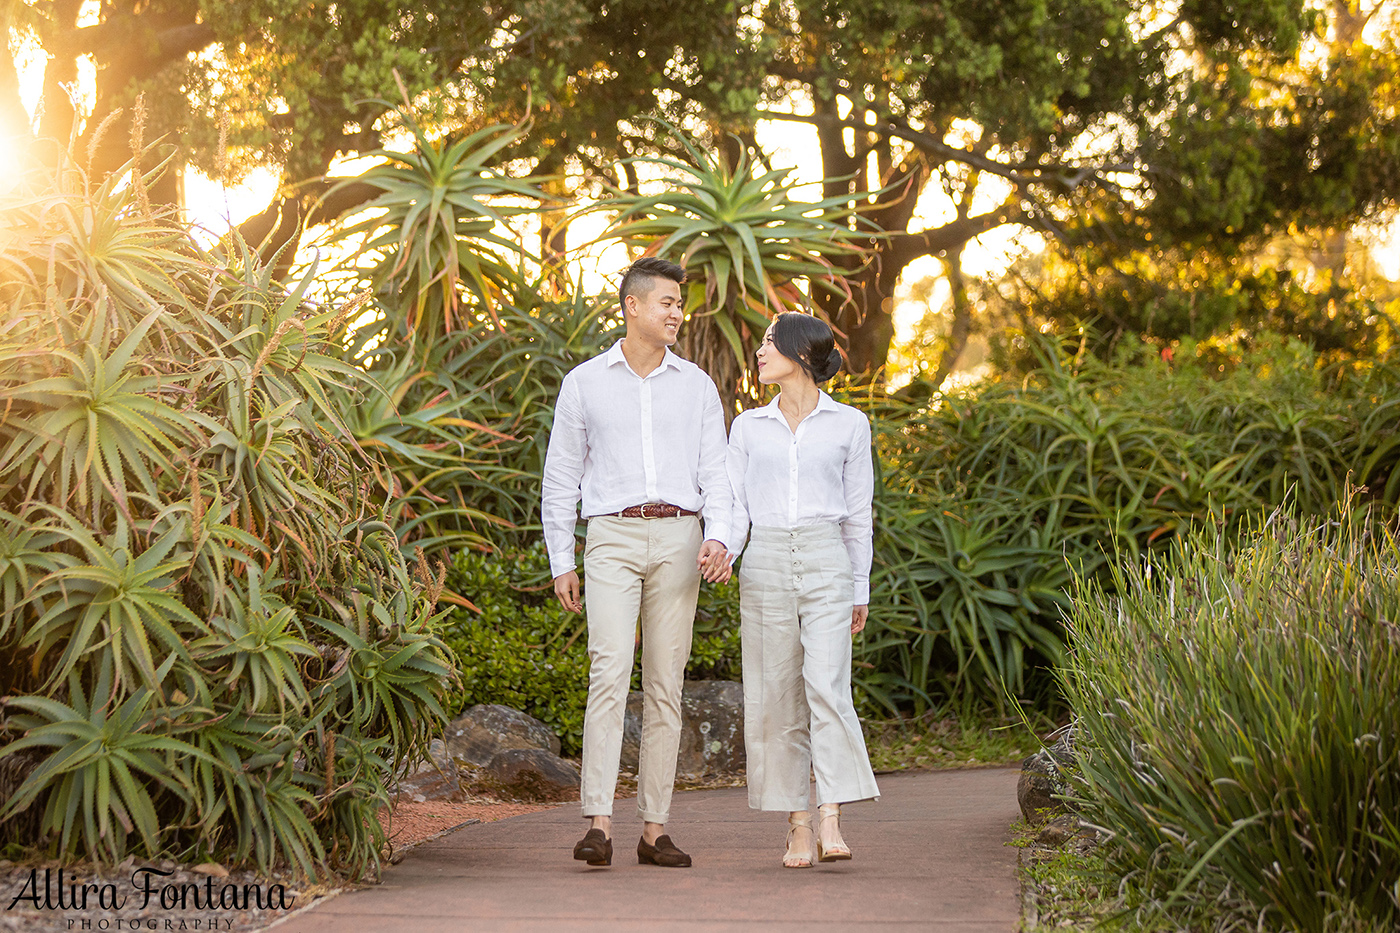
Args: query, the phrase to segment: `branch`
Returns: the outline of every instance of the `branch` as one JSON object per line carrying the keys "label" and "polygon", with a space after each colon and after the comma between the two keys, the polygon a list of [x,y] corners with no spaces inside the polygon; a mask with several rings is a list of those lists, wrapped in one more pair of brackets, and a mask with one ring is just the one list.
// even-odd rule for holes
{"label": "branch", "polygon": [[765,119],[806,123],[822,129],[854,129],[902,139],[913,144],[921,150],[945,161],[954,161],[1008,179],[1018,186],[1051,183],[1072,189],[1091,179],[1097,179],[1104,174],[1117,172],[1136,173],[1141,168],[1133,163],[1112,163],[1094,166],[1031,162],[1009,163],[998,162],[974,151],[955,147],[930,134],[888,119],[872,124],[820,114],[804,115],[759,110],[757,117]]}
{"label": "branch", "polygon": [[939,227],[915,233],[904,233],[891,236],[887,262],[901,270],[915,259],[925,256],[932,256],[958,247],[982,233],[1002,225],[1022,219],[1020,208],[1014,201],[1010,200],[997,208],[983,214],[958,219]]}
{"label": "branch", "polygon": [[[110,65],[120,62],[122,71],[134,75],[150,75],[171,62],[203,49],[215,41],[216,33],[208,24],[189,22],[159,30],[150,29],[136,16],[111,17],[100,23],[65,32],[54,38],[52,48],[54,53],[75,56],[91,54]],[[147,41],[134,41],[138,35]]]}

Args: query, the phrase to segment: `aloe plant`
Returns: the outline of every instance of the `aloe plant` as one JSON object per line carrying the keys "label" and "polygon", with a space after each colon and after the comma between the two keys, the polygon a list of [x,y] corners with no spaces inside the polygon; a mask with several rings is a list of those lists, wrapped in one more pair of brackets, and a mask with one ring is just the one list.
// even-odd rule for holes
{"label": "aloe plant", "polygon": [[678,132],[675,136],[691,161],[641,155],[629,161],[657,166],[664,172],[656,194],[647,194],[611,189],[605,199],[586,209],[615,212],[612,224],[599,239],[614,239],[683,265],[688,275],[684,307],[689,319],[681,334],[679,352],[706,370],[716,380],[729,420],[737,413],[736,400],[751,404],[760,398],[759,387],[744,375],[773,315],[790,310],[818,311],[810,291],[821,288],[850,297],[846,281],[865,254],[857,239],[870,239],[872,229],[861,229],[847,196],[802,203],[793,196],[792,168],[760,172],[751,154],[742,152],[732,167],[718,154],[701,150]]}
{"label": "aloe plant", "polygon": [[352,270],[351,280],[371,291],[384,316],[378,332],[392,341],[406,340],[421,353],[452,333],[484,326],[500,327],[499,304],[508,288],[526,274],[525,251],[510,226],[512,218],[540,211],[540,203],[548,200],[536,178],[513,178],[496,166],[508,149],[524,135],[524,127],[490,126],[457,138],[430,139],[413,119],[405,119],[416,144],[410,151],[378,150],[368,155],[385,160],[352,181],[377,187],[382,192],[360,211],[332,230],[328,242],[334,248],[354,247],[354,254],[341,265]]}
{"label": "aloe plant", "polygon": [[[17,793],[0,803],[0,841],[40,847],[67,859],[213,855],[269,868],[282,863],[308,875],[373,873],[385,842],[377,811],[394,770],[425,753],[455,671],[435,630],[436,585],[430,570],[413,576],[366,479],[390,472],[341,415],[345,392],[388,393],[342,355],[351,305],[310,303],[315,267],[286,286],[236,236],[206,251],[174,217],[150,214],[136,188],[113,178],[91,185],[78,167],[66,163],[58,172],[26,178],[0,202],[0,264],[10,273],[0,288],[0,615],[0,758],[23,776]],[[38,807],[41,838],[15,838],[17,812]]]}
{"label": "aloe plant", "polygon": [[44,696],[23,696],[10,702],[21,711],[13,716],[10,728],[23,731],[23,735],[0,750],[4,756],[30,749],[53,749],[24,779],[4,808],[19,811],[42,799],[44,803],[41,831],[56,834],[61,850],[76,848],[80,836],[87,851],[117,862],[125,856],[130,836],[137,835],[148,851],[159,851],[160,821],[155,800],[161,791],[187,802],[193,799],[183,771],[174,765],[175,756],[199,758],[199,750],[160,729],[167,713],[153,705],[154,694],[143,687],[132,692],[119,704],[112,703],[115,686],[109,669],[101,671],[88,697],[78,676],[68,678],[68,703]]}
{"label": "aloe plant", "polygon": [[1079,360],[1049,344],[1041,346],[1039,365],[1023,378],[933,396],[917,382],[900,394],[854,390],[846,398],[871,413],[880,464],[871,619],[857,650],[856,682],[872,704],[891,712],[974,695],[996,704],[1009,696],[1049,694],[1048,669],[1063,656],[1064,621],[1073,582],[1081,578],[1108,581],[1115,560],[1138,561],[1163,550],[1194,527],[1213,522],[1231,534],[1290,495],[1302,515],[1327,512],[1349,472],[1379,510],[1400,506],[1400,423],[1392,417],[1400,387],[1393,365],[1378,364],[1332,385],[1301,348],[1282,346],[1222,377],[1185,360],[1170,367],[1156,356],[1126,365]]}

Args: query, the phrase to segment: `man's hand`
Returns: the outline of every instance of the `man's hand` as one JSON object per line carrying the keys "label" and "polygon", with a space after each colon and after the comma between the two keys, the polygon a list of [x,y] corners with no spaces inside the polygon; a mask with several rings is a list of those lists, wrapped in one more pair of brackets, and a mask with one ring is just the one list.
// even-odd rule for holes
{"label": "man's hand", "polygon": [[697,559],[697,568],[705,581],[713,583],[722,583],[728,580],[732,572],[728,552],[722,543],[713,539],[707,539],[702,544]]}
{"label": "man's hand", "polygon": [[554,591],[562,607],[569,612],[578,613],[582,611],[582,605],[580,595],[580,583],[576,572],[571,570],[554,578]]}
{"label": "man's hand", "polygon": [[852,616],[851,631],[853,635],[861,632],[864,628],[868,619],[869,605],[853,606]]}

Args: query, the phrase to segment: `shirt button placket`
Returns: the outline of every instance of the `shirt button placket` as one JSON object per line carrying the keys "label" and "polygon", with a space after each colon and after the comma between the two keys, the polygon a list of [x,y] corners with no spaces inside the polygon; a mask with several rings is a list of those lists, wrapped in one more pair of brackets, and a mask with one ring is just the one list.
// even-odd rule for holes
{"label": "shirt button placket", "polygon": [[793,567],[793,577],[795,586],[800,589],[803,582],[803,569],[799,550],[797,530],[798,510],[799,448],[799,439],[803,426],[799,425],[798,429],[791,438],[789,450],[789,522]]}
{"label": "shirt button placket", "polygon": [[653,427],[652,384],[649,376],[640,380],[639,395],[643,447],[642,452],[646,502],[659,501]]}
{"label": "shirt button placket", "polygon": [[789,460],[789,526],[793,528],[797,527],[798,517],[799,481],[799,450],[798,439],[795,435],[790,443]]}

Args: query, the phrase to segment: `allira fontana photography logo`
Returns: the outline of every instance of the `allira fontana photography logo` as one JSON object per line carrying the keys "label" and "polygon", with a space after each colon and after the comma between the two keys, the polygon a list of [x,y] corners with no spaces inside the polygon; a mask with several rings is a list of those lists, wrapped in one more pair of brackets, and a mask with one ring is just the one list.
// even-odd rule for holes
{"label": "allira fontana photography logo", "polygon": [[[234,911],[284,911],[292,908],[297,895],[288,892],[282,883],[235,882],[206,875],[202,882],[170,880],[175,873],[148,866],[135,868],[126,883],[74,879],[61,868],[32,869],[8,900],[6,911],[18,910],[84,912],[84,917],[67,918],[66,929],[84,930],[231,930],[234,919],[219,914]],[[172,916],[152,916],[151,910],[167,912]]]}

